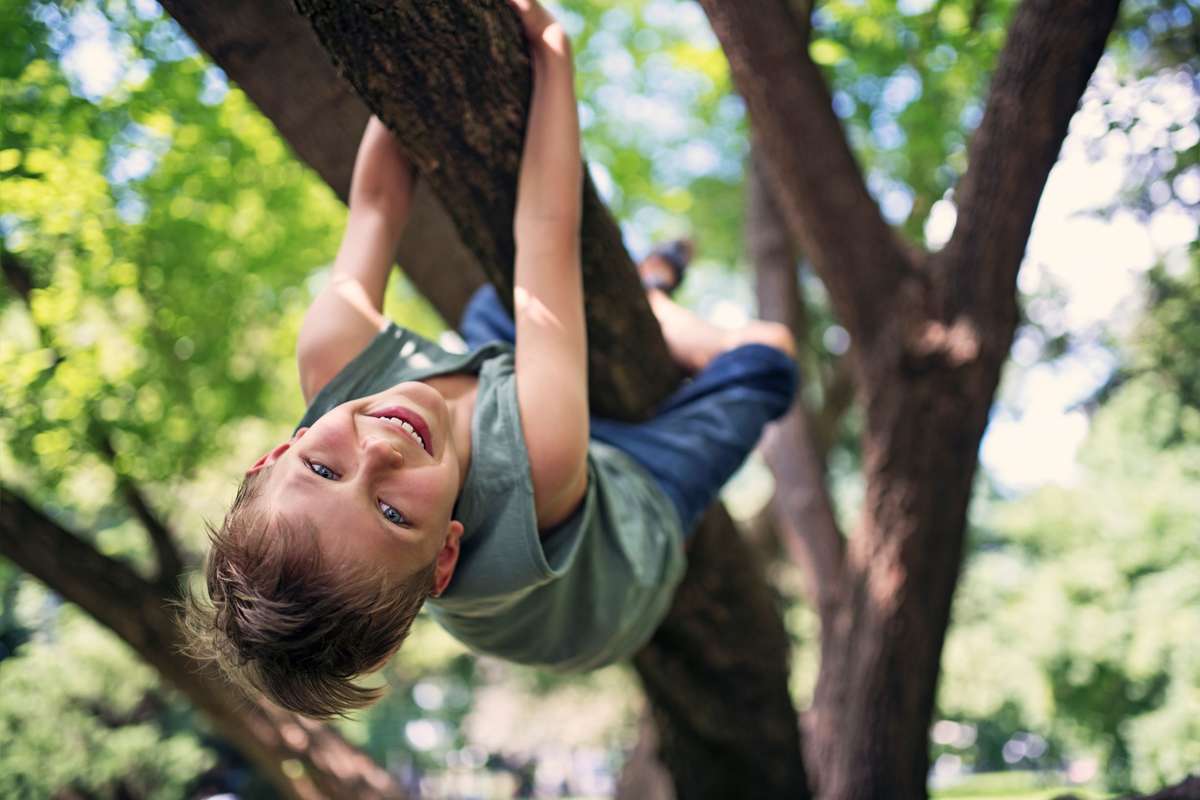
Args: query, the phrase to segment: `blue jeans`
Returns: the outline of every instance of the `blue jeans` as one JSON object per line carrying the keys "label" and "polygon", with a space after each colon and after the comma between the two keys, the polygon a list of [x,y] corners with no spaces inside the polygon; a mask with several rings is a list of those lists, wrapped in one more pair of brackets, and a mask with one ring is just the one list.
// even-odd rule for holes
{"label": "blue jeans", "polygon": [[[754,448],[766,424],[784,414],[793,402],[799,377],[793,360],[777,349],[761,344],[747,344],[723,353],[669,396],[645,422],[629,423],[591,416],[590,437],[619,449],[648,470],[678,510],[685,534],[690,534],[700,516]],[[471,298],[460,326],[461,335],[472,349],[495,339],[515,344],[515,326],[491,285],[485,285]]]}

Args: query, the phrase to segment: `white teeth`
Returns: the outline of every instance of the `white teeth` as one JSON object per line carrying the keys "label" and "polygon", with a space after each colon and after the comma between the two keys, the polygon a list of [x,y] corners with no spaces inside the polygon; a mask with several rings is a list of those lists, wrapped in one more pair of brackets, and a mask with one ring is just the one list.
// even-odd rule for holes
{"label": "white teeth", "polygon": [[424,440],[411,424],[396,417],[384,416],[379,418],[398,424],[400,428],[412,436],[417,443],[424,449]]}

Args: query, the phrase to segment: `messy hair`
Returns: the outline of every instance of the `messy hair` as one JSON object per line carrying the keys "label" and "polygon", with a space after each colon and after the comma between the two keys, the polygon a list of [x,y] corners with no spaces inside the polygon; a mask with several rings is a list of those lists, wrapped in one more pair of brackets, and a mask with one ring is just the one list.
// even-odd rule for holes
{"label": "messy hair", "polygon": [[317,527],[311,523],[291,524],[267,517],[257,503],[269,467],[247,476],[220,528],[208,527],[211,546],[204,568],[207,598],[192,590],[184,601],[183,625],[189,653],[203,661],[214,662],[232,682],[247,691],[258,691],[282,707],[312,718],[330,718],[374,703],[385,690],[360,686],[354,679],[379,668],[402,644],[434,583],[434,561],[402,581],[388,580],[376,570],[330,564],[317,545]]}

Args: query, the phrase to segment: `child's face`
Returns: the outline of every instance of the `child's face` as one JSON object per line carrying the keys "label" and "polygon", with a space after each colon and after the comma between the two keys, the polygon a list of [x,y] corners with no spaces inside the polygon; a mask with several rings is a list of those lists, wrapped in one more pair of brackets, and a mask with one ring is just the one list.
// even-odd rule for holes
{"label": "child's face", "polygon": [[[462,526],[449,518],[461,486],[460,463],[453,434],[451,412],[441,394],[424,383],[403,383],[378,394],[339,405],[256,462],[247,474],[271,466],[261,493],[270,515],[280,515],[294,522],[309,521],[319,529],[319,545],[326,557],[382,566],[397,579],[406,577],[437,558],[435,595],[448,583],[457,559]],[[399,421],[411,424],[415,434]]]}

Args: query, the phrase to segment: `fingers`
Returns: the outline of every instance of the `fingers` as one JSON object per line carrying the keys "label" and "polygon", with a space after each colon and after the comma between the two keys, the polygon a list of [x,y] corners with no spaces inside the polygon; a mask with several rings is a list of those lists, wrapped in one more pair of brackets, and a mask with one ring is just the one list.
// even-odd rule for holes
{"label": "fingers", "polygon": [[536,0],[507,0],[508,4],[517,12],[520,17],[526,36],[531,39],[536,39],[541,37],[545,30],[556,23],[556,19]]}

